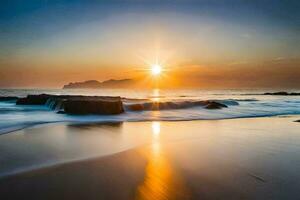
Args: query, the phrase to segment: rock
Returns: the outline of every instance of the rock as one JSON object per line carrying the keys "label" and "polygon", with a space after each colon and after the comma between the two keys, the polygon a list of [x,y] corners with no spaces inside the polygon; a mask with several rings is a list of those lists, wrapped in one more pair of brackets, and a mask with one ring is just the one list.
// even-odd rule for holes
{"label": "rock", "polygon": [[130,104],[132,105],[128,105],[127,104],[126,109],[133,111],[143,111],[145,109],[143,105],[141,104]]}
{"label": "rock", "polygon": [[289,96],[299,96],[300,94],[300,93],[296,93],[294,92],[290,93],[283,91],[279,92],[269,93],[264,93],[264,95],[274,95]]}
{"label": "rock", "polygon": [[204,107],[207,109],[217,109],[226,108],[229,107],[224,104],[212,101],[208,101],[208,104]]}
{"label": "rock", "polygon": [[41,94],[39,95],[28,95],[27,97],[23,98],[19,98],[16,103],[18,105],[44,105],[51,96],[52,95],[45,94]]}
{"label": "rock", "polygon": [[[18,99],[16,103],[18,105],[44,105],[55,111],[63,111],[67,114],[100,114],[104,115],[111,114],[119,114],[124,112],[124,109],[121,97],[94,96],[67,95],[57,95],[41,94],[39,95],[28,95],[27,97]],[[136,111],[151,110],[160,110],[177,109],[181,109],[190,108],[196,106],[201,106],[207,109],[218,109],[225,108],[228,106],[220,102],[216,101],[209,100],[211,101],[194,101],[172,102],[147,102],[143,103],[133,104],[126,105],[126,110]]]}
{"label": "rock", "polygon": [[192,101],[172,102],[147,102],[140,104],[134,104],[126,105],[126,110],[137,111],[159,110],[178,109],[182,109],[191,108],[197,106],[201,106],[208,109],[219,109],[228,107],[228,106],[222,103],[215,101],[210,101]]}
{"label": "rock", "polygon": [[48,106],[51,110],[63,111],[67,114],[119,114],[124,112],[123,105],[120,97],[91,96],[69,95],[54,95],[43,94],[39,95],[28,95],[27,97],[18,99],[16,103],[18,105],[44,105]]}
{"label": "rock", "polygon": [[288,95],[288,93],[283,91],[279,92],[269,93],[264,93],[264,95]]}
{"label": "rock", "polygon": [[297,121],[293,121],[296,122],[300,122],[300,120],[295,120]]}
{"label": "rock", "polygon": [[0,101],[13,101],[18,99],[18,97],[14,96],[0,96]]}
{"label": "rock", "polygon": [[123,105],[120,97],[115,97],[115,98],[99,100],[72,100],[72,99],[64,101],[64,110],[66,114],[99,114],[106,115],[115,114],[119,114],[124,112]]}

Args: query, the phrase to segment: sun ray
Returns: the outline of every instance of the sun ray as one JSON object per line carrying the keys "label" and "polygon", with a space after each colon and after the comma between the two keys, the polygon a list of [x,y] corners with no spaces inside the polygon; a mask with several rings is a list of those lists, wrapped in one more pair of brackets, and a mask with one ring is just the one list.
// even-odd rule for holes
{"label": "sun ray", "polygon": [[151,71],[152,75],[156,76],[160,75],[162,71],[162,67],[158,64],[155,64],[151,66]]}

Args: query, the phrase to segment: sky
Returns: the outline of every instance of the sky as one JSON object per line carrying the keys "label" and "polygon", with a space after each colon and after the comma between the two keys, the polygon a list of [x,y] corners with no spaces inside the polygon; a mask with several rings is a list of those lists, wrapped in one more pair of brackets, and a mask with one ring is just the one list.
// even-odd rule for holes
{"label": "sky", "polygon": [[151,1],[147,0],[109,1],[93,0],[3,0],[0,7],[0,88],[59,88],[70,82],[129,78],[139,80],[146,80],[151,76],[149,69],[153,64],[158,63],[163,67],[163,75],[160,79],[162,87],[194,87],[203,89],[208,88],[300,88],[300,1],[293,0],[172,0]]}

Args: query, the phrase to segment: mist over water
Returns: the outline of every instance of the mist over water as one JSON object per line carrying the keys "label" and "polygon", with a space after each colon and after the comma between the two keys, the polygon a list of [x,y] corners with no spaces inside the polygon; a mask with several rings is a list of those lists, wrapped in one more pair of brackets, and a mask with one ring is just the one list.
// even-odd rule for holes
{"label": "mist over water", "polygon": [[[29,94],[39,94],[43,93],[60,95],[65,94],[103,96],[122,96],[125,109],[125,113],[118,115],[94,115],[78,116],[63,114],[58,114],[46,106],[15,105],[15,101],[4,101],[0,102],[0,134],[2,134],[34,125],[47,123],[66,122],[76,122],[80,123],[95,122],[112,122],[135,121],[168,121],[191,120],[225,119],[234,118],[257,117],[284,115],[300,114],[300,96],[275,96],[257,95],[271,91],[255,90],[161,90],[157,89],[151,90],[106,89],[93,90],[89,89],[85,90],[14,90],[5,89],[0,91],[0,96],[14,96],[23,97]],[[202,106],[198,106],[195,102],[205,100],[215,100],[228,106],[228,108],[213,110],[206,109]],[[163,109],[153,110],[134,111],[126,109],[128,105],[135,104],[149,105],[155,102],[162,105]]]}

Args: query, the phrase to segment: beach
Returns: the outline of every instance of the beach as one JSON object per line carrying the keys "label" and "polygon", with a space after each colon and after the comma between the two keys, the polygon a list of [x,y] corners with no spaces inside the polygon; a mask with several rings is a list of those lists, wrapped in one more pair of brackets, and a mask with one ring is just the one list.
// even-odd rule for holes
{"label": "beach", "polygon": [[206,200],[287,200],[300,199],[300,5],[300,0],[218,0],[51,0],[1,0],[0,16],[0,200]]}
{"label": "beach", "polygon": [[[294,121],[300,119],[300,115],[216,120],[206,120],[162,122],[158,121],[150,122],[139,122],[74,124],[70,123],[49,124],[32,127],[0,136],[1,158],[0,194],[5,199],[175,199],[296,199],[300,194],[298,187],[300,183],[300,138],[299,131],[300,123]],[[7,157],[7,152],[12,152]]]}

